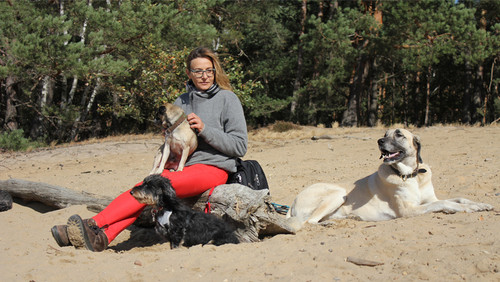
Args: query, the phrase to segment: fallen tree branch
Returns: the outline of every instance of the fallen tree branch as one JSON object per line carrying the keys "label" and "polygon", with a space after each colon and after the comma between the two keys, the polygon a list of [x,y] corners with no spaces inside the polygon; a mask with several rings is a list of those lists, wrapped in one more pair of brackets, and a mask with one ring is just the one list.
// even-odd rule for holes
{"label": "fallen tree branch", "polygon": [[28,202],[34,201],[39,202],[51,207],[58,208],[65,208],[71,205],[86,205],[88,209],[95,212],[99,212],[111,202],[112,198],[108,197],[104,197],[85,192],[80,193],[70,189],[40,182],[35,182],[18,179],[10,179],[8,180],[0,180],[0,190],[6,191],[14,197],[22,199]]}
{"label": "fallen tree branch", "polygon": [[368,266],[372,267],[382,265],[385,263],[374,261],[368,260],[360,258],[353,257],[349,256],[350,257],[347,257],[346,261],[357,265],[364,266]]}
{"label": "fallen tree branch", "polygon": [[335,139],[339,139],[343,138],[350,139],[370,140],[372,138],[368,137],[364,137],[348,136],[327,135],[326,135],[323,135],[319,136],[312,136],[311,139],[312,140],[328,139],[326,140]]}

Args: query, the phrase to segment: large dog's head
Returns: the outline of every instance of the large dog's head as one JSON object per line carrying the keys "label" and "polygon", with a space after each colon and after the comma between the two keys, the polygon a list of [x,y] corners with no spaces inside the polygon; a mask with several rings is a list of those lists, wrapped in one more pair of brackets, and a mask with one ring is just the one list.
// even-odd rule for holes
{"label": "large dog's head", "polygon": [[404,129],[390,129],[385,133],[384,137],[379,139],[378,143],[382,158],[385,164],[391,165],[401,163],[414,169],[417,167],[418,163],[423,163],[420,154],[421,146],[419,137]]}
{"label": "large dog's head", "polygon": [[173,209],[179,205],[178,199],[174,190],[171,185],[170,180],[158,174],[154,174],[156,175],[151,175],[145,178],[141,184],[133,188],[130,192],[133,197],[139,202],[148,205],[159,207],[168,207],[171,209]]}
{"label": "large dog's head", "polygon": [[181,108],[173,104],[169,103],[165,103],[164,105],[159,107],[155,118],[155,123],[161,126],[165,129],[166,129],[173,125],[177,120],[183,116],[184,112]]}

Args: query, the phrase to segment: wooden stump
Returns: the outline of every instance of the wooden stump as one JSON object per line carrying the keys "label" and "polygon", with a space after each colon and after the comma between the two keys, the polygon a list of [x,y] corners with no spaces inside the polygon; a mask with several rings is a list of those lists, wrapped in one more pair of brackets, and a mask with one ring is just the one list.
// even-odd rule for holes
{"label": "wooden stump", "polygon": [[[267,190],[253,190],[246,186],[238,184],[225,184],[216,187],[209,199],[211,205],[212,213],[222,218],[236,228],[236,233],[241,242],[259,242],[261,237],[279,234],[294,234],[294,230],[288,225],[284,216],[277,213],[272,204],[271,198]],[[205,208],[209,192],[208,190],[198,198],[192,207],[197,210],[204,210]]]}

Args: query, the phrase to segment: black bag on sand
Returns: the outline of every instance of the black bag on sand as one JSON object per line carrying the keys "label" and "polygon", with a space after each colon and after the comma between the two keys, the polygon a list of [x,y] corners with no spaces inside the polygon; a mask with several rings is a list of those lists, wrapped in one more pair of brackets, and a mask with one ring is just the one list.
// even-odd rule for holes
{"label": "black bag on sand", "polygon": [[231,173],[228,178],[227,184],[236,183],[244,185],[249,187],[254,190],[269,189],[268,183],[266,177],[262,168],[259,163],[255,160],[241,160],[239,157],[237,160],[237,170],[235,173]]}

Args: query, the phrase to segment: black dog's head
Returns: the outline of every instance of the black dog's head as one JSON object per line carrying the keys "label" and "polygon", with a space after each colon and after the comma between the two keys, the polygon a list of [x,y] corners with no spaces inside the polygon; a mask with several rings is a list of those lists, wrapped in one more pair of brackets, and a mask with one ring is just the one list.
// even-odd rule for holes
{"label": "black dog's head", "polygon": [[130,191],[131,195],[141,203],[158,207],[169,207],[171,210],[179,206],[179,201],[176,195],[175,191],[172,187],[169,179],[162,176],[158,174],[147,176],[143,181],[142,184],[135,187]]}

